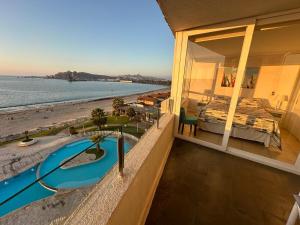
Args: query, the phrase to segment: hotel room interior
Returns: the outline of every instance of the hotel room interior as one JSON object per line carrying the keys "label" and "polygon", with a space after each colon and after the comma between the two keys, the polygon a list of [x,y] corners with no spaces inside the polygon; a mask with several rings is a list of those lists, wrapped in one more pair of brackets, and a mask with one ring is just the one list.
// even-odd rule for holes
{"label": "hotel room interior", "polygon": [[[222,31],[206,34],[197,35],[190,37],[188,42],[181,102],[181,113],[179,121],[178,133],[190,139],[196,139],[208,145],[219,146],[225,145],[232,150],[240,150],[280,161],[284,163],[295,164],[300,151],[300,78],[299,74],[300,62],[300,22],[282,23],[269,26],[259,26],[255,28],[246,65],[241,88],[239,94],[237,104],[231,103],[241,52],[245,35],[245,28],[239,28],[228,31]],[[225,126],[231,125],[231,121],[226,120],[231,107],[234,111],[229,140],[224,142],[224,134]]]}

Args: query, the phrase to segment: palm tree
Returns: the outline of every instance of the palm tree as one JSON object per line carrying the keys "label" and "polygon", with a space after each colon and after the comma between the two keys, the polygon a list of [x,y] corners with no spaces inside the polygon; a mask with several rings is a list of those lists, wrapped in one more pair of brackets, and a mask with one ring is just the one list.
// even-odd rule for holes
{"label": "palm tree", "polygon": [[100,130],[102,125],[106,124],[107,120],[107,118],[105,114],[103,109],[99,108],[97,108],[93,110],[92,111],[91,115],[93,123],[97,126],[98,126],[99,130]]}
{"label": "palm tree", "polygon": [[121,114],[120,113],[119,110],[120,112],[120,107],[124,105],[124,99],[119,97],[115,97],[117,98],[114,98],[112,105],[113,109],[114,109],[114,113],[117,115]]}
{"label": "palm tree", "polygon": [[27,130],[23,133],[25,134],[25,141],[29,141],[30,140],[29,136],[29,132]]}
{"label": "palm tree", "polygon": [[99,153],[101,151],[99,143],[103,137],[102,136],[101,134],[97,134],[99,135],[95,135],[91,137],[91,139],[95,144],[96,142],[96,149]]}

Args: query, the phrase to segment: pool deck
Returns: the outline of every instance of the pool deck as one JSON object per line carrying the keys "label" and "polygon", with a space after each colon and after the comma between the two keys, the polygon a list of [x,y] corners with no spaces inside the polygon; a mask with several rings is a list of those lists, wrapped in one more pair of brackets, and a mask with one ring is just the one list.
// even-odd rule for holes
{"label": "pool deck", "polygon": [[201,146],[177,139],[174,143],[153,201],[147,220],[146,225],[175,225],[179,224],[192,225],[217,225],[221,224],[232,225],[285,225],[291,209],[294,203],[293,194],[300,192],[300,177],[296,175],[291,174],[236,157]]}
{"label": "pool deck", "polygon": [[17,174],[33,166],[42,161],[52,152],[56,150],[66,144],[70,142],[83,138],[81,137],[63,135],[56,135],[54,136],[50,136],[37,138],[38,142],[32,146],[24,147],[19,147],[16,142],[8,144],[4,146],[0,147],[0,181],[16,175]]}
{"label": "pool deck", "polygon": [[[88,187],[75,190],[60,191],[55,195],[39,201],[34,202],[24,207],[18,209],[0,219],[0,224],[7,225],[17,225],[30,224],[34,225],[43,224],[50,224],[54,221],[59,222],[63,222],[75,209],[88,194],[91,191],[92,187]],[[34,145],[26,147],[18,147],[16,142],[0,147],[0,180],[2,180],[15,175],[33,166],[42,161],[52,152],[66,144],[77,140],[82,139],[82,137],[60,135],[50,136],[38,138],[38,142]]]}
{"label": "pool deck", "polygon": [[20,208],[9,214],[0,219],[0,225],[31,225],[62,224],[72,213],[85,198],[86,198],[93,188],[93,187],[87,187],[74,190],[60,191],[56,194],[45,199],[38,201],[32,203],[27,206]]}

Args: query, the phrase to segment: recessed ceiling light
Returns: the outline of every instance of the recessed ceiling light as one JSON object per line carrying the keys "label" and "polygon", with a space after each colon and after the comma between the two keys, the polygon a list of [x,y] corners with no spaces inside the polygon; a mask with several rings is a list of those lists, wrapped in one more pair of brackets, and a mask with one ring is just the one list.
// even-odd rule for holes
{"label": "recessed ceiling light", "polygon": [[260,28],[260,31],[272,30],[277,29],[281,29],[289,26],[287,24],[286,26],[282,26],[268,27]]}

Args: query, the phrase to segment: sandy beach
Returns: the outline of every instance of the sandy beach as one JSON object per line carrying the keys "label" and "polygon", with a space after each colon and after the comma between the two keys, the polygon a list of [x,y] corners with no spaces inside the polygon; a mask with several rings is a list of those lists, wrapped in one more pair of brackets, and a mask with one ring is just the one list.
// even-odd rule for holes
{"label": "sandy beach", "polygon": [[[103,99],[90,101],[80,102],[72,102],[56,104],[47,107],[43,106],[39,108],[31,108],[18,111],[14,112],[10,112],[0,111],[0,137],[2,137],[13,134],[17,134],[22,133],[26,130],[30,130],[41,127],[45,127],[57,124],[63,122],[83,117],[87,117],[90,116],[91,110],[95,108],[99,107],[103,109],[108,112],[112,111],[112,97],[107,99]],[[123,96],[126,103],[132,102],[136,101],[137,97],[146,94],[162,92],[169,91],[169,88],[165,88],[165,89],[126,96]]]}

